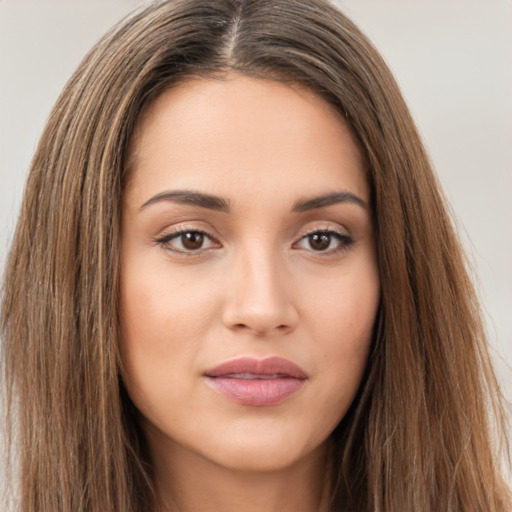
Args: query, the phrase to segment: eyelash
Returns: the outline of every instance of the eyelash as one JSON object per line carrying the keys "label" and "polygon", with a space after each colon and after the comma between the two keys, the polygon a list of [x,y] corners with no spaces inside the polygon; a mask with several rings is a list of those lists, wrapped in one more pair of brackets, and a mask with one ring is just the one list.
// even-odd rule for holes
{"label": "eyelash", "polygon": [[[182,227],[155,239],[154,242],[160,245],[165,249],[174,253],[186,256],[198,256],[212,249],[221,247],[221,244],[207,232],[200,229],[193,228]],[[325,250],[305,249],[321,257],[338,254],[347,250],[354,244],[355,240],[349,235],[330,228],[323,229],[315,229],[302,235],[299,240],[291,246],[295,248],[300,243],[309,239],[314,235],[321,236],[323,235],[329,237],[329,247],[333,238],[339,242],[337,247]],[[171,247],[170,242],[179,238],[193,234],[214,243],[214,247],[191,249],[178,249]],[[181,242],[183,247],[183,238]]]}
{"label": "eyelash", "polygon": [[199,235],[205,239],[215,242],[218,247],[220,247],[220,243],[208,233],[200,229],[193,228],[182,227],[155,239],[155,243],[159,244],[166,250],[179,254],[189,256],[197,256],[212,248],[199,248],[196,250],[191,249],[187,250],[186,248],[182,249],[177,249],[170,246],[170,242],[181,237],[183,237],[188,234],[192,234]]}
{"label": "eyelash", "polygon": [[314,235],[324,235],[330,238],[329,245],[331,244],[333,238],[338,241],[339,245],[335,249],[321,250],[317,251],[311,248],[310,250],[314,253],[323,256],[334,255],[348,250],[355,242],[354,238],[351,236],[331,228],[325,228],[323,229],[315,229],[302,235],[300,239],[292,245],[294,246],[301,242],[309,239]]}

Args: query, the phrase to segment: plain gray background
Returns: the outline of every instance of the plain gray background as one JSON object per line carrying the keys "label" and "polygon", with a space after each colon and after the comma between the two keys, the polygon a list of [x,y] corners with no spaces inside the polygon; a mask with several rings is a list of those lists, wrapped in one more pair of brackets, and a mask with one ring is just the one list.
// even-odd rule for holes
{"label": "plain gray background", "polygon": [[[473,265],[478,289],[487,315],[487,325],[500,382],[508,398],[512,398],[512,219],[512,0],[340,0],[336,3],[369,35],[386,59],[397,78],[418,125],[452,206],[456,223]],[[50,109],[68,78],[86,52],[105,31],[132,8],[145,3],[140,0],[0,0],[0,271],[13,232],[26,172]]]}

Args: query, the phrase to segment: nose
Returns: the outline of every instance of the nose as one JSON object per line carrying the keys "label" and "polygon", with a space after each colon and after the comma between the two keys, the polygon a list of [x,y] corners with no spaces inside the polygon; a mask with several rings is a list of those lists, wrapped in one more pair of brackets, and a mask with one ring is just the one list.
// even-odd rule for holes
{"label": "nose", "polygon": [[229,283],[230,289],[225,291],[227,297],[223,313],[223,322],[226,327],[237,332],[246,332],[258,336],[268,336],[289,333],[296,328],[299,316],[288,280],[276,256],[264,255],[260,253],[244,257],[240,257],[236,263],[231,266]]}

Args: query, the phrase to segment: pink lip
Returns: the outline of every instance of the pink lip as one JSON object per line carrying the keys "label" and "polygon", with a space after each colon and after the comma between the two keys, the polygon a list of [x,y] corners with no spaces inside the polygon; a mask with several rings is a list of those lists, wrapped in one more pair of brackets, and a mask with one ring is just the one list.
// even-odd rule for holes
{"label": "pink lip", "polygon": [[214,368],[205,372],[208,384],[221,394],[237,403],[254,406],[263,406],[276,404],[281,402],[298,392],[308,378],[306,372],[297,365],[288,360],[277,357],[270,357],[262,360],[251,358],[241,358],[225,362]]}

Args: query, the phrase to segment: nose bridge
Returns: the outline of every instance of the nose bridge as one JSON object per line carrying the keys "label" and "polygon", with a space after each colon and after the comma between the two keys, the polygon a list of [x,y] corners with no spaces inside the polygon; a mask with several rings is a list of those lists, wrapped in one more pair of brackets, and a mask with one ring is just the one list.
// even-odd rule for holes
{"label": "nose bridge", "polygon": [[288,331],[294,328],[298,318],[297,312],[287,286],[286,266],[281,255],[269,244],[258,243],[257,239],[239,250],[232,264],[232,289],[224,314],[225,323],[230,328],[248,330],[261,335],[274,331]]}

